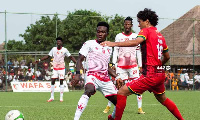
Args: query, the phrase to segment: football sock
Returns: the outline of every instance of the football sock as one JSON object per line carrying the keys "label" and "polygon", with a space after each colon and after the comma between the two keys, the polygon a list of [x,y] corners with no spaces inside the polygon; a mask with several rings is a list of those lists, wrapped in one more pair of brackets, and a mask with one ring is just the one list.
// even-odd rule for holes
{"label": "football sock", "polygon": [[60,85],[60,98],[63,98],[64,89],[64,85]]}
{"label": "football sock", "polygon": [[78,104],[75,115],[74,120],[79,120],[80,117],[85,108],[86,108],[89,98],[87,95],[82,95],[78,103]]}
{"label": "football sock", "polygon": [[138,108],[141,108],[142,106],[142,95],[139,96],[138,94],[137,96]]}
{"label": "football sock", "polygon": [[51,98],[54,99],[54,93],[55,85],[51,85]]}
{"label": "football sock", "polygon": [[121,120],[122,116],[123,113],[126,105],[127,96],[119,95],[117,95],[117,100],[116,109],[115,120]]}
{"label": "football sock", "polygon": [[167,107],[168,110],[179,120],[184,120],[182,116],[174,102],[172,101],[168,98],[167,98],[162,104]]}
{"label": "football sock", "polygon": [[116,111],[116,107],[114,107],[114,109],[111,115],[113,119],[114,118],[115,118]]}
{"label": "football sock", "polygon": [[109,100],[107,106],[111,107],[112,102],[110,101]]}

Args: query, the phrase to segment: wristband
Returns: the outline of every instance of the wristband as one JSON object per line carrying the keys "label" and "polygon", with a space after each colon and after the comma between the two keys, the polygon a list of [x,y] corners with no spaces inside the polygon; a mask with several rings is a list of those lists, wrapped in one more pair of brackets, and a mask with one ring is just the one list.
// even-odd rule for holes
{"label": "wristband", "polygon": [[80,74],[80,71],[76,71],[76,74]]}

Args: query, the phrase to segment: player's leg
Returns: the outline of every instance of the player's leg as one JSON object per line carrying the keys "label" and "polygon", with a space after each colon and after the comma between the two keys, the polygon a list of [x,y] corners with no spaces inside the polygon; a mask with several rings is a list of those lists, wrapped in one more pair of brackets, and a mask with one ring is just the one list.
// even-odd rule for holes
{"label": "player's leg", "polygon": [[60,85],[60,102],[64,102],[63,101],[64,87],[63,82],[64,81],[65,69],[61,70],[59,70],[58,73],[59,73]]}
{"label": "player's leg", "polygon": [[89,99],[91,96],[91,95],[95,94],[96,91],[94,81],[92,79],[94,78],[90,76],[88,76],[86,81],[85,90],[84,94],[83,94],[79,100],[77,108],[75,113],[74,120],[79,120],[82,113],[85,109],[89,100]]}
{"label": "player's leg", "polygon": [[[129,69],[126,70],[128,71],[130,80],[135,80],[139,78],[139,69],[137,65],[136,67]],[[142,95],[137,95],[136,100],[137,98],[138,108],[138,114],[144,114],[145,113],[142,109]]]}
{"label": "player's leg", "polygon": [[142,109],[142,95],[137,95],[138,108],[138,114],[145,114],[145,113]]}
{"label": "player's leg", "polygon": [[64,79],[60,79],[60,102],[63,102],[63,97],[64,91],[64,87],[63,83]]}
{"label": "player's leg", "polygon": [[122,116],[123,113],[126,105],[127,96],[131,95],[133,93],[131,93],[126,85],[124,85],[124,86],[120,88],[117,94],[117,98],[116,111],[115,120],[121,120]]}
{"label": "player's leg", "polygon": [[102,112],[107,113],[108,113],[111,107],[112,102],[110,101],[108,101],[108,103],[104,111]]}
{"label": "player's leg", "polygon": [[53,72],[51,78],[51,96],[49,100],[46,102],[50,102],[54,100],[54,96],[55,82],[57,78],[58,80],[58,71],[57,70],[53,70]]}
{"label": "player's leg", "polygon": [[51,78],[51,96],[49,100],[46,101],[49,102],[50,102],[54,100],[54,96],[55,84],[56,78]]}
{"label": "player's leg", "polygon": [[116,109],[117,99],[117,95],[115,95],[106,97],[106,98],[115,105],[114,109],[111,115],[108,115],[108,120],[114,120],[116,113]]}
{"label": "player's leg", "polygon": [[178,120],[184,120],[175,103],[168,98],[166,97],[165,93],[161,94],[160,95],[158,94],[154,94],[157,100],[169,110]]}

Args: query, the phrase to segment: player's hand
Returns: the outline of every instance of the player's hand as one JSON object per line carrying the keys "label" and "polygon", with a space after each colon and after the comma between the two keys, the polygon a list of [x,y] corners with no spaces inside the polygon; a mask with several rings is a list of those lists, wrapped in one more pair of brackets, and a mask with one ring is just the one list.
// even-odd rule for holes
{"label": "player's hand", "polygon": [[116,81],[117,89],[121,88],[123,85],[123,80],[120,78],[119,77]]}
{"label": "player's hand", "polygon": [[105,41],[101,43],[100,44],[100,45],[105,46],[114,47],[115,46],[115,42]]}
{"label": "player's hand", "polygon": [[80,80],[81,74],[76,74],[73,79],[71,83],[73,85],[79,84],[78,83]]}

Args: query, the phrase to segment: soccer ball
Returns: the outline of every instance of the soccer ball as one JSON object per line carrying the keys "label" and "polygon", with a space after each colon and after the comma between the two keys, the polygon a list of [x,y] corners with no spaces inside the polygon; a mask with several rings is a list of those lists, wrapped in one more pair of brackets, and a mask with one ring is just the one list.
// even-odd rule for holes
{"label": "soccer ball", "polygon": [[24,117],[22,113],[18,110],[12,110],[8,112],[5,117],[5,120],[24,120]]}

